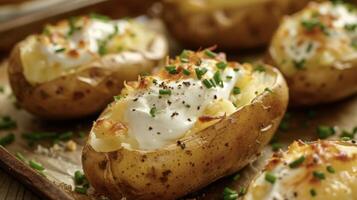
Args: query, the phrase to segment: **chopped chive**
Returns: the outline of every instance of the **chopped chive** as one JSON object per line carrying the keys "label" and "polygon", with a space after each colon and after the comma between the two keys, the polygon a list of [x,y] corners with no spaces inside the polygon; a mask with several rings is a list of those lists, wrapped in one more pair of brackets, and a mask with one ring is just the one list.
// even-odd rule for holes
{"label": "chopped chive", "polygon": [[192,73],[188,70],[187,69],[183,69],[183,74],[188,76],[189,75]]}
{"label": "chopped chive", "polygon": [[267,181],[272,184],[274,184],[276,180],[276,176],[270,172],[266,172],[265,179]]}
{"label": "chopped chive", "polygon": [[156,115],[156,111],[157,111],[156,107],[152,107],[150,110],[150,115],[153,117],[157,116]]}
{"label": "chopped chive", "polygon": [[177,74],[178,72],[176,68],[176,66],[172,65],[168,65],[170,66],[166,66],[165,69],[168,73],[173,74]]}
{"label": "chopped chive", "polygon": [[113,97],[115,101],[118,101],[122,98],[121,95],[117,95]]}
{"label": "chopped chive", "polygon": [[17,127],[17,125],[16,121],[15,121],[9,116],[3,116],[0,120],[0,130],[7,130],[12,129]]}
{"label": "chopped chive", "polygon": [[239,197],[245,195],[247,191],[245,187],[240,187],[239,192],[238,193]]}
{"label": "chopped chive", "polygon": [[4,93],[5,89],[3,86],[0,86],[0,93]]}
{"label": "chopped chive", "polygon": [[240,94],[241,92],[240,88],[238,87],[234,87],[233,90],[233,94],[236,95]]}
{"label": "chopped chive", "polygon": [[295,68],[299,70],[305,69],[304,68],[304,64],[305,66],[306,61],[307,60],[303,59],[301,60],[297,61],[299,60],[294,60],[292,61]]}
{"label": "chopped chive", "polygon": [[241,176],[240,173],[238,173],[234,175],[233,178],[234,181],[238,180]]}
{"label": "chopped chive", "polygon": [[188,58],[189,56],[188,55],[189,51],[187,50],[183,50],[179,57],[180,57],[180,61],[183,63],[187,63],[189,61]]}
{"label": "chopped chive", "polygon": [[316,190],[315,189],[311,189],[310,192],[311,196],[314,197],[317,195]]}
{"label": "chopped chive", "polygon": [[255,66],[253,70],[253,71],[264,72],[265,72],[266,68],[265,70],[265,67],[262,65],[259,64]]}
{"label": "chopped chive", "polygon": [[79,185],[83,184],[86,180],[86,178],[84,174],[80,171],[75,171],[74,178],[75,184]]}
{"label": "chopped chive", "polygon": [[230,80],[234,77],[230,76],[226,76],[227,81],[228,80]]}
{"label": "chopped chive", "polygon": [[321,172],[315,171],[313,171],[313,176],[318,179],[321,180],[325,179],[325,174]]}
{"label": "chopped chive", "polygon": [[0,138],[0,144],[1,146],[5,146],[11,144],[13,141],[14,143],[15,137],[16,136],[12,133],[9,133],[9,134]]}
{"label": "chopped chive", "polygon": [[302,156],[300,157],[289,164],[289,167],[292,168],[297,168],[298,167],[304,162],[305,158],[306,157]]}
{"label": "chopped chive", "polygon": [[171,90],[165,89],[160,89],[159,92],[160,95],[171,95]]}
{"label": "chopped chive", "polygon": [[74,135],[72,131],[66,131],[66,132],[59,134],[57,138],[55,139],[59,140],[64,141],[70,140],[73,136]]}
{"label": "chopped chive", "polygon": [[76,17],[70,17],[68,20],[69,25],[69,29],[67,33],[67,36],[69,36],[73,35],[75,31],[80,29],[80,27],[76,27],[75,24],[75,23],[78,18]]}
{"label": "chopped chive", "polygon": [[65,51],[67,49],[63,48],[58,48],[60,49],[56,49],[55,52],[55,53],[59,53]]}
{"label": "chopped chive", "polygon": [[107,49],[106,44],[107,46],[107,41],[98,41],[98,47],[99,45],[98,50],[99,55],[103,56],[103,55],[107,54]]}
{"label": "chopped chive", "polygon": [[326,125],[321,125],[317,127],[316,131],[320,139],[325,139],[335,134],[335,131],[333,127],[325,126]]}
{"label": "chopped chive", "polygon": [[90,18],[94,19],[103,20],[101,21],[106,21],[110,20],[110,17],[96,13],[92,12],[94,13],[90,13]]}
{"label": "chopped chive", "polygon": [[335,173],[335,169],[331,166],[327,166],[326,169],[329,173]]}
{"label": "chopped chive", "polygon": [[200,80],[204,74],[208,71],[206,68],[196,68],[195,70],[197,78]]}
{"label": "chopped chive", "polygon": [[224,187],[223,195],[223,199],[226,200],[236,200],[238,197],[238,195],[237,191],[234,190],[230,188],[226,187],[225,189]]}
{"label": "chopped chive", "polygon": [[264,91],[271,93],[273,93],[273,91],[269,88],[265,88]]}
{"label": "chopped chive", "polygon": [[82,194],[87,194],[87,190],[88,188],[81,186],[76,186],[74,190],[76,192]]}
{"label": "chopped chive", "polygon": [[223,86],[223,83],[220,72],[218,71],[216,71],[213,77],[216,84],[217,85],[218,85],[223,88],[224,84]]}
{"label": "chopped chive", "polygon": [[15,157],[16,155],[16,159],[17,158],[21,161],[25,162],[25,158],[20,152],[16,152]]}
{"label": "chopped chive", "polygon": [[206,56],[211,57],[209,58],[214,58],[218,55],[217,54],[209,50],[205,50],[204,52]]}
{"label": "chopped chive", "polygon": [[227,63],[222,61],[220,63],[219,61],[216,65],[217,68],[223,70],[227,67]]}
{"label": "chopped chive", "polygon": [[49,36],[51,33],[48,26],[45,26],[42,32],[42,34]]}
{"label": "chopped chive", "polygon": [[209,80],[205,79],[201,82],[205,85],[205,87],[209,89],[213,87],[213,86]]}
{"label": "chopped chive", "polygon": [[42,164],[33,160],[30,160],[29,163],[30,167],[34,169],[39,171],[43,171],[45,169],[42,165]]}
{"label": "chopped chive", "polygon": [[239,70],[239,68],[234,68],[233,70],[236,72],[240,71]]}
{"label": "chopped chive", "polygon": [[274,152],[277,151],[283,147],[283,145],[281,143],[275,142],[271,144],[272,148],[272,149]]}
{"label": "chopped chive", "polygon": [[213,87],[216,87],[215,81],[213,79],[209,79],[209,80]]}
{"label": "chopped chive", "polygon": [[313,43],[311,42],[310,41],[306,49],[307,54],[308,53],[312,50],[313,46]]}

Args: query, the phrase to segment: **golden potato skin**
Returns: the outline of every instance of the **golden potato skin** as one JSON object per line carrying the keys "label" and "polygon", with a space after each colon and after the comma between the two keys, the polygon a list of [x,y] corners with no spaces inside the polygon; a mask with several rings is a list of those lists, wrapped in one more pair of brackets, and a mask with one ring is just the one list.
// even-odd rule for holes
{"label": "golden potato skin", "polygon": [[279,75],[274,87],[270,88],[272,92],[266,91],[254,99],[251,104],[243,107],[230,116],[223,119],[217,123],[193,135],[182,138],[179,143],[170,145],[162,149],[151,151],[129,150],[124,148],[108,153],[97,152],[87,143],[84,148],[82,156],[83,169],[91,185],[100,193],[104,194],[112,199],[120,199],[125,196],[128,200],[135,199],[139,200],[160,199],[174,199],[197,190],[222,177],[233,173],[240,169],[254,159],[269,141],[278,126],[287,106],[288,92],[286,84],[278,70],[272,69]]}
{"label": "golden potato skin", "polygon": [[[245,48],[253,48],[263,46],[268,44],[274,32],[278,26],[281,18],[285,15],[295,11],[306,5],[308,1],[304,1],[299,3],[295,3],[296,0],[268,0],[263,2],[251,3],[248,5],[222,9],[217,9],[213,11],[203,12],[183,12],[180,8],[180,0],[168,0],[164,1],[163,18],[166,23],[168,28],[172,35],[186,46],[197,48],[207,46],[216,45],[220,48],[224,49]],[[227,21],[222,23],[222,18]]]}
{"label": "golden potato skin", "polygon": [[[294,106],[308,106],[332,102],[340,100],[349,96],[353,94],[357,93],[357,61],[354,63],[345,63],[348,67],[341,69],[337,66],[333,66],[321,68],[309,68],[305,70],[301,70],[296,72],[293,76],[285,76],[285,80],[286,80],[289,87],[289,105]],[[267,56],[266,62],[273,65],[278,66],[274,64],[276,64],[270,56]]]}
{"label": "golden potato skin", "polygon": [[13,91],[20,105],[31,113],[42,118],[51,119],[68,119],[84,117],[99,112],[106,107],[107,103],[111,101],[115,95],[119,93],[125,80],[136,80],[139,73],[148,72],[154,67],[158,65],[161,60],[148,59],[145,55],[138,53],[141,56],[140,59],[134,60],[128,58],[129,63],[116,63],[114,59],[110,59],[112,55],[108,55],[97,61],[90,63],[89,67],[44,83],[33,85],[26,80],[23,71],[23,63],[21,62],[20,49],[26,40],[17,44],[10,55],[8,71],[10,83]]}

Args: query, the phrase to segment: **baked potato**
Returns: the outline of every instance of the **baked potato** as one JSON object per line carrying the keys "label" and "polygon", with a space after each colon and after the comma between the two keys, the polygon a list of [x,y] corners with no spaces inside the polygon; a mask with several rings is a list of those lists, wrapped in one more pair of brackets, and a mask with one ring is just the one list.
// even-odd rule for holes
{"label": "baked potato", "polygon": [[163,2],[164,7],[162,16],[170,32],[174,36],[186,46],[197,47],[216,45],[220,48],[224,49],[247,48],[252,48],[264,46],[268,44],[280,21],[283,16],[298,9],[308,1],[304,1],[299,3],[295,0],[204,0],[167,0]]}
{"label": "baked potato", "polygon": [[308,144],[299,141],[292,144],[289,148],[287,152],[275,154],[267,164],[264,171],[260,173],[250,185],[244,200],[271,199],[284,200],[282,199],[299,200],[306,200],[310,199],[319,200],[350,200],[357,199],[357,173],[356,169],[357,163],[357,146],[355,143],[339,141],[319,141]]}
{"label": "baked potato", "polygon": [[96,191],[104,194],[112,199],[120,199],[124,196],[128,199],[174,199],[197,190],[222,177],[233,173],[252,161],[269,141],[277,127],[287,107],[288,95],[286,83],[278,70],[266,65],[239,64],[235,62],[227,62],[223,53],[215,53],[207,49],[199,52],[183,51],[181,55],[168,62],[166,67],[162,69],[152,76],[141,77],[137,82],[128,82],[122,91],[118,100],[110,104],[93,125],[90,135],[82,154],[82,160],[83,168],[87,178]]}
{"label": "baked potato", "polygon": [[336,101],[356,93],[357,88],[357,10],[345,5],[347,4],[326,2],[324,3],[311,3],[302,11],[294,15],[285,18],[274,36],[269,49],[268,63],[278,67],[285,77],[289,86],[291,104],[296,106],[311,105]]}
{"label": "baked potato", "polygon": [[10,55],[8,73],[12,89],[22,107],[34,114],[43,118],[54,119],[65,119],[78,118],[102,111],[105,107],[122,88],[124,80],[135,80],[140,73],[149,72],[153,67],[158,65],[166,57],[168,49],[167,41],[163,35],[149,27],[152,21],[141,18],[132,19],[112,20],[104,16],[96,14],[86,16],[76,17],[61,21],[54,25],[47,25],[41,34],[32,35],[17,44]]}

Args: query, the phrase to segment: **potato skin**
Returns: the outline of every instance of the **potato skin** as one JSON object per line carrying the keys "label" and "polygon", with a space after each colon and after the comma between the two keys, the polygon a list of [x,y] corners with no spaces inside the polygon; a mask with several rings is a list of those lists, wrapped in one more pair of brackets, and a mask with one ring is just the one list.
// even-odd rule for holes
{"label": "potato skin", "polygon": [[112,199],[119,199],[123,198],[143,200],[156,199],[174,199],[197,190],[222,177],[233,173],[240,169],[254,159],[271,138],[286,110],[288,98],[288,90],[284,79],[278,70],[273,69],[278,75],[277,81],[271,89],[272,93],[266,91],[254,99],[251,104],[243,107],[230,116],[196,134],[182,138],[178,144],[173,144],[159,150],[149,151],[131,150],[124,148],[109,153],[97,152],[87,143],[84,148],[82,156],[83,169],[89,181],[98,193],[104,194]]}
{"label": "potato skin", "polygon": [[[357,61],[354,63],[344,63],[350,66],[342,69],[336,66],[326,67],[302,70],[298,71],[292,76],[286,76],[285,78],[289,87],[289,94],[290,100],[289,105],[294,106],[309,106],[337,101],[357,93]],[[274,65],[274,61],[268,55],[267,59],[267,63]]]}
{"label": "potato skin", "polygon": [[44,83],[33,85],[29,83],[24,75],[23,64],[21,60],[20,51],[26,40],[19,43],[13,49],[9,59],[8,73],[11,86],[14,93],[18,101],[22,107],[31,113],[42,118],[49,119],[70,119],[83,117],[100,112],[121,90],[125,80],[136,80],[138,74],[149,71],[160,63],[165,56],[167,50],[166,41],[162,38],[158,39],[165,43],[163,52],[165,53],[157,58],[148,56],[143,53],[137,52],[134,57],[132,53],[124,52],[119,55],[121,62],[119,64],[113,57],[118,55],[105,55],[102,59],[88,64],[90,66],[83,69]]}
{"label": "potato skin", "polygon": [[[215,10],[210,12],[183,12],[180,8],[180,0],[168,0],[164,1],[163,18],[170,32],[178,41],[182,42],[185,46],[197,48],[207,46],[218,45],[218,47],[223,49],[250,48],[260,47],[268,44],[274,32],[278,26],[281,18],[285,15],[296,11],[306,5],[309,2],[305,0],[297,4],[294,0],[268,0],[263,2],[253,3],[249,5]],[[221,18],[227,21],[223,23]]]}

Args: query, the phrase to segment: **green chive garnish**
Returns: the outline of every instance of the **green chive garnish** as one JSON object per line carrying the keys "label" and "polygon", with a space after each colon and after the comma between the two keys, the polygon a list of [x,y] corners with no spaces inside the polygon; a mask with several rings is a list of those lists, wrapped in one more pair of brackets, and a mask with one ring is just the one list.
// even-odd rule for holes
{"label": "green chive garnish", "polygon": [[335,169],[331,166],[327,166],[326,169],[329,173],[335,173]]}
{"label": "green chive garnish", "polygon": [[325,126],[326,125],[321,125],[317,127],[316,131],[320,139],[325,139],[335,134],[335,131],[333,127]]}
{"label": "green chive garnish", "polygon": [[96,19],[104,21],[106,21],[110,20],[110,17],[96,13],[90,13],[90,18]]}
{"label": "green chive garnish", "polygon": [[74,191],[81,194],[87,194],[87,190],[88,188],[81,186],[76,186]]}
{"label": "green chive garnish", "polygon": [[9,133],[9,134],[0,138],[0,144],[1,146],[5,146],[11,144],[15,139],[15,135],[13,133]]}
{"label": "green chive garnish", "polygon": [[233,94],[236,95],[240,94],[241,92],[240,88],[238,87],[234,87],[233,90]]}
{"label": "green chive garnish", "polygon": [[306,157],[302,156],[300,157],[289,164],[289,167],[292,168],[297,168],[298,167],[304,162],[305,158]]}
{"label": "green chive garnish", "polygon": [[316,192],[315,189],[311,189],[310,192],[311,196],[314,197],[318,194]]}
{"label": "green chive garnish", "polygon": [[156,111],[157,111],[156,107],[152,107],[150,110],[150,115],[153,117],[157,116],[156,115]]}
{"label": "green chive garnish", "polygon": [[266,172],[265,179],[267,181],[272,184],[274,184],[276,180],[276,176],[273,174],[269,172]]}
{"label": "green chive garnish", "polygon": [[228,80],[230,80],[234,77],[230,76],[226,76],[227,81]]}
{"label": "green chive garnish", "polygon": [[234,181],[238,180],[241,176],[240,173],[238,173],[234,175],[233,178]]}
{"label": "green chive garnish", "polygon": [[173,74],[177,74],[178,72],[176,68],[176,66],[172,65],[168,65],[170,66],[166,66],[165,68],[168,73]]}
{"label": "green chive garnish", "polygon": [[188,55],[189,51],[187,50],[183,50],[181,54],[180,55],[180,61],[183,63],[187,63],[188,62],[188,58],[189,56]]}
{"label": "green chive garnish", "polygon": [[325,174],[321,172],[315,171],[313,171],[313,176],[318,179],[321,180],[325,179]]}
{"label": "green chive garnish", "polygon": [[205,79],[201,82],[205,85],[205,87],[209,89],[213,87],[213,86],[209,80]]}
{"label": "green chive garnish", "polygon": [[272,148],[272,149],[274,152],[277,151],[283,147],[284,146],[280,143],[276,142],[271,144]]}
{"label": "green chive garnish", "polygon": [[59,53],[65,51],[67,49],[63,48],[58,48],[60,49],[56,49],[55,52],[55,53]]}
{"label": "green chive garnish", "polygon": [[183,74],[188,76],[189,75],[192,73],[188,70],[187,69],[183,69]]}
{"label": "green chive garnish", "polygon": [[118,101],[122,98],[121,95],[117,95],[113,97],[115,101]]}
{"label": "green chive garnish", "polygon": [[219,62],[216,64],[216,66],[217,68],[223,70],[227,67],[227,63],[225,62],[221,62],[223,61]]}
{"label": "green chive garnish", "polygon": [[224,187],[223,195],[223,199],[226,200],[236,200],[238,197],[238,195],[237,191],[234,190],[230,188],[226,187],[225,189]]}
{"label": "green chive garnish", "polygon": [[30,160],[29,163],[30,167],[34,169],[39,171],[43,171],[45,169],[42,165],[42,164],[37,162],[33,160]]}
{"label": "green chive garnish", "polygon": [[218,55],[217,54],[209,50],[205,50],[204,52],[206,56],[211,57],[209,58],[214,58]]}
{"label": "green chive garnish", "polygon": [[160,89],[159,92],[160,95],[171,95],[171,90],[165,89]]}
{"label": "green chive garnish", "polygon": [[255,66],[253,70],[253,71],[264,72],[265,72],[265,67],[262,65],[259,64]]}
{"label": "green chive garnish", "polygon": [[15,157],[16,155],[16,159],[17,158],[21,161],[25,162],[25,158],[20,152],[16,152]]}
{"label": "green chive garnish", "polygon": [[218,71],[216,71],[213,77],[216,84],[217,85],[218,85],[223,88],[223,83],[220,72]]}
{"label": "green chive garnish", "polygon": [[196,75],[199,80],[201,79],[204,74],[208,71],[206,68],[195,68]]}
{"label": "green chive garnish", "polygon": [[9,116],[3,116],[0,120],[0,130],[7,130],[12,129],[17,127],[17,125],[16,121],[15,121]]}
{"label": "green chive garnish", "polygon": [[86,178],[84,174],[80,171],[75,171],[74,178],[75,184],[79,185],[83,184],[86,180]]}

